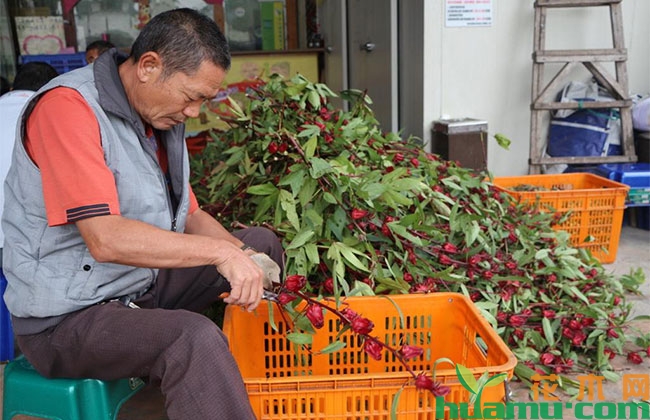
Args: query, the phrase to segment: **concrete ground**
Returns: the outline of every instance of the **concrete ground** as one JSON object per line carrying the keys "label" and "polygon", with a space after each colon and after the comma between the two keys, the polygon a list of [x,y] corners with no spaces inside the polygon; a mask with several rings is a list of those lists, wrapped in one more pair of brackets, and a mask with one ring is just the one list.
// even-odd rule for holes
{"label": "concrete ground", "polygon": [[[614,273],[618,275],[629,273],[630,269],[640,268],[645,272],[647,280],[641,289],[643,294],[638,296],[630,296],[629,300],[634,304],[633,315],[650,315],[650,231],[633,228],[625,226],[622,230],[616,262],[605,266]],[[164,401],[158,389],[148,387],[126,402],[120,411],[118,420],[167,420],[164,408]],[[613,362],[615,369],[621,374],[640,374],[647,378],[650,373],[650,361],[646,358],[641,365],[634,365],[626,361],[624,357],[617,357]],[[603,393],[607,402],[622,402],[622,382],[606,382],[603,386]],[[520,383],[513,383],[511,387],[513,401],[522,402],[531,401],[531,393],[529,387]],[[562,419],[567,420],[577,419],[575,410],[565,408],[562,413]],[[650,321],[636,322],[636,327],[646,333],[650,333]],[[571,404],[569,395],[559,393],[559,399],[565,407]],[[586,410],[579,418],[596,419],[592,412]],[[26,420],[35,418],[24,416],[15,416],[15,420]],[[0,372],[0,377],[5,366],[1,365]],[[2,391],[2,383],[0,379],[0,394]],[[649,385],[646,381],[646,390]]]}

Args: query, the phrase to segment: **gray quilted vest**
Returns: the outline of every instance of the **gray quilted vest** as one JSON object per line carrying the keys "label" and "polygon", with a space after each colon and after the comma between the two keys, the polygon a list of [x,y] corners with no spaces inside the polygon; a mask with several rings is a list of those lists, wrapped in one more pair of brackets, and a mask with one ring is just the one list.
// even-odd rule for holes
{"label": "gray quilted vest", "polygon": [[[74,223],[49,228],[47,223],[40,172],[28,156],[22,141],[18,140],[14,148],[11,166],[5,182],[5,208],[2,225],[6,237],[3,258],[3,268],[8,284],[4,297],[9,310],[15,318],[40,318],[57,317],[103,301],[126,296],[139,296],[150,287],[157,277],[158,270],[108,263],[100,263],[94,260]],[[128,102],[119,78],[116,53],[105,53],[93,65],[59,76],[39,91],[32,102],[45,92],[59,86],[66,86],[76,90],[84,97],[95,113],[100,129],[102,146],[106,163],[114,175],[119,197],[120,210],[123,217],[142,221],[166,230],[183,231],[189,205],[189,166],[183,126],[178,126],[168,131],[161,132],[161,139],[167,150],[173,195],[171,199],[166,179],[157,162],[154,148],[146,138],[142,122]],[[23,111],[16,138],[21,139],[26,116],[32,106]],[[171,202],[179,203],[175,209]]]}

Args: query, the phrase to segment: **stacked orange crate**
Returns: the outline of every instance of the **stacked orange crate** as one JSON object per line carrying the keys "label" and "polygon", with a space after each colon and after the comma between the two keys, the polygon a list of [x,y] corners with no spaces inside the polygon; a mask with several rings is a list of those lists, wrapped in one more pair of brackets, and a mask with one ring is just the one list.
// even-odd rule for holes
{"label": "stacked orange crate", "polygon": [[629,186],[600,176],[588,173],[571,173],[555,175],[532,175],[494,178],[494,185],[521,201],[537,207],[542,211],[549,212],[569,213],[567,219],[553,228],[563,230],[571,234],[571,244],[576,247],[588,249],[601,263],[610,263],[615,261],[618,247],[626,198]]}

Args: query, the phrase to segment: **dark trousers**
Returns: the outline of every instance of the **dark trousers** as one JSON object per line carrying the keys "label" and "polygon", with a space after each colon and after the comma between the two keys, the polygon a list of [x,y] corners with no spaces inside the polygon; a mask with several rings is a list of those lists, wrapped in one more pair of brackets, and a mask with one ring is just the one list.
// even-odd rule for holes
{"label": "dark trousers", "polygon": [[[156,285],[134,302],[141,308],[130,308],[117,301],[95,305],[70,315],[56,326],[37,334],[17,336],[18,345],[27,358],[42,375],[49,377],[88,377],[106,380],[131,377],[142,377],[159,386],[164,396],[167,414],[170,419],[205,420],[217,419],[244,420],[255,418],[251,408],[240,372],[229,350],[226,338],[214,322],[197,312],[204,310],[229,288],[226,280],[218,274],[214,265],[194,268],[160,270]],[[278,263],[282,263],[282,247],[273,233],[263,228],[252,228],[234,232],[236,236],[246,244],[266,253]]]}

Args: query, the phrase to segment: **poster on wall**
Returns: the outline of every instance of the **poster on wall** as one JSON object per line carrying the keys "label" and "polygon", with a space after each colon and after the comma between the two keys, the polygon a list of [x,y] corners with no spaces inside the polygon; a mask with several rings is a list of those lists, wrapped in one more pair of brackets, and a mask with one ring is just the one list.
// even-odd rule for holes
{"label": "poster on wall", "polygon": [[488,27],[492,25],[493,15],[493,0],[445,0],[445,27]]}
{"label": "poster on wall", "polygon": [[63,20],[62,16],[15,16],[16,31],[21,55],[56,54],[66,47]]}

